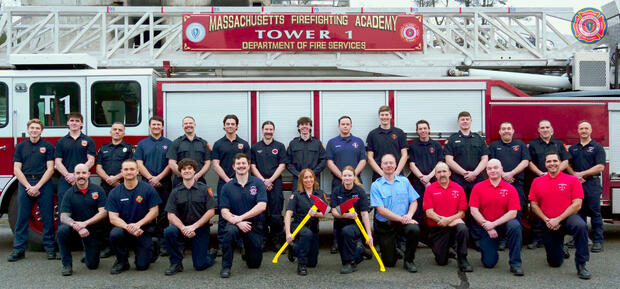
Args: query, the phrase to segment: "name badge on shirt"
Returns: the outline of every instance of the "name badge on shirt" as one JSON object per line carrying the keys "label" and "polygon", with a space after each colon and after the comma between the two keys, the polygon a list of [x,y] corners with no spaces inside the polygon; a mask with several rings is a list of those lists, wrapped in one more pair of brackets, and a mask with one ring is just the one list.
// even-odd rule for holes
{"label": "name badge on shirt", "polygon": [[129,198],[124,198],[120,199],[121,202],[125,201],[129,201]]}

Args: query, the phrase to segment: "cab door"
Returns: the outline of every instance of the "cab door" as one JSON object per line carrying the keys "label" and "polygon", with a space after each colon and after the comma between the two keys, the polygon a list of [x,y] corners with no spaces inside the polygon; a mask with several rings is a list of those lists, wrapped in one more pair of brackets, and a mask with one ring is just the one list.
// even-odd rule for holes
{"label": "cab door", "polygon": [[[11,78],[5,77],[7,78],[0,78],[0,162],[4,164],[12,164],[12,159],[14,150],[15,140],[13,132],[14,126],[12,119],[13,110],[11,109],[12,103],[10,100]],[[0,175],[13,175],[13,165],[5,165],[0,167]],[[1,183],[0,188],[4,187],[5,183]],[[6,178],[0,178],[3,180]]]}

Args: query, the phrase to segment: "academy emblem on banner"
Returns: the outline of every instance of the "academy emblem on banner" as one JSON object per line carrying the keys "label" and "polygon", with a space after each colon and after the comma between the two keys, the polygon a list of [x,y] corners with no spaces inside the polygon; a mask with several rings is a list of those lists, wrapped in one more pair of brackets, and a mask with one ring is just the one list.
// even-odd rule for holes
{"label": "academy emblem on banner", "polygon": [[571,24],[571,29],[574,37],[580,42],[587,44],[594,44],[605,38],[607,31],[607,21],[605,15],[600,10],[593,8],[583,8],[574,15]]}

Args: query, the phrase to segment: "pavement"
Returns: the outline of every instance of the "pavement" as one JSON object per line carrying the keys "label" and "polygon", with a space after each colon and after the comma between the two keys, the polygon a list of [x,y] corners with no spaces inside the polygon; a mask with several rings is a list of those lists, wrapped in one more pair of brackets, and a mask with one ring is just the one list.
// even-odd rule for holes
{"label": "pavement", "polygon": [[[323,234],[321,240],[324,245],[320,248],[318,268],[308,268],[309,275],[304,277],[296,275],[296,264],[290,263],[285,255],[281,256],[278,264],[271,263],[274,252],[265,252],[261,269],[247,269],[239,254],[235,254],[231,278],[222,280],[219,276],[221,259],[217,257],[215,266],[200,272],[193,270],[190,254],[184,260],[185,271],[172,276],[162,274],[169,265],[167,258],[160,257],[147,271],[138,272],[134,268],[119,275],[109,275],[115,258],[102,259],[99,270],[88,270],[79,260],[82,252],[74,252],[73,276],[65,277],[60,275],[61,265],[59,260],[46,260],[44,252],[26,251],[26,259],[13,263],[5,261],[12,248],[13,235],[6,222],[0,222],[0,288],[204,288],[408,288],[616,288],[620,288],[620,225],[605,224],[606,241],[603,253],[592,253],[588,267],[594,277],[590,280],[578,279],[574,265],[574,249],[570,249],[571,257],[561,268],[551,268],[546,263],[544,248],[529,250],[524,247],[522,253],[524,277],[516,277],[509,273],[508,251],[500,252],[499,264],[493,269],[482,268],[480,253],[470,249],[468,258],[474,267],[474,273],[460,273],[454,260],[442,267],[435,265],[431,250],[427,248],[418,248],[415,261],[420,272],[412,274],[404,271],[400,260],[394,268],[387,268],[386,272],[379,272],[376,259],[366,260],[359,265],[357,272],[347,275],[339,275],[340,263],[339,255],[328,253],[331,235]],[[331,232],[331,223],[321,222],[322,232]]]}

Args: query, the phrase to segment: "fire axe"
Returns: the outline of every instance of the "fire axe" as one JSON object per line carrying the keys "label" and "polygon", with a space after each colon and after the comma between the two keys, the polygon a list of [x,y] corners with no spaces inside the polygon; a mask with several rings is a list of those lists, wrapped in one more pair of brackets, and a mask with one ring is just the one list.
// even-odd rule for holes
{"label": "fire axe", "polygon": [[[347,212],[351,213],[355,213],[355,208],[353,206],[355,202],[359,200],[359,198],[353,198],[348,200],[340,205],[340,212],[343,214]],[[385,272],[385,268],[383,263],[381,259],[374,246],[370,246],[370,248],[375,256],[378,263],[379,263],[380,269],[381,272]],[[356,217],[355,222],[363,235],[366,241],[367,243],[369,239],[369,238],[359,219],[359,217]]]}

